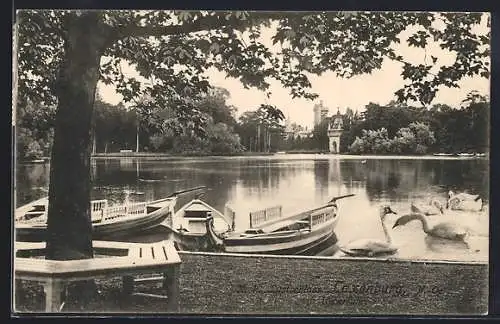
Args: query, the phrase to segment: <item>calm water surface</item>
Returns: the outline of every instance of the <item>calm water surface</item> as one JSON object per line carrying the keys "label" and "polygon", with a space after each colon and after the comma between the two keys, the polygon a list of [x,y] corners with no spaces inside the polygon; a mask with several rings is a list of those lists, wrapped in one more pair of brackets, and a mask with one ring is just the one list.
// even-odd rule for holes
{"label": "calm water surface", "polygon": [[[372,158],[366,159],[328,155],[277,155],[262,157],[200,158],[185,158],[162,160],[132,159],[103,159],[93,161],[93,199],[105,198],[118,203],[126,197],[125,190],[132,191],[130,198],[134,200],[147,200],[161,198],[177,190],[204,185],[208,187],[203,199],[223,213],[226,203],[237,213],[234,222],[237,230],[244,230],[249,224],[248,212],[276,205],[282,205],[284,214],[294,213],[326,203],[331,197],[352,193],[356,196],[339,200],[340,219],[336,229],[340,245],[359,238],[370,238],[385,239],[377,212],[381,204],[388,204],[400,214],[409,212],[410,202],[427,203],[431,196],[438,197],[444,204],[448,190],[466,191],[479,194],[487,200],[489,193],[489,162],[485,159],[424,159]],[[415,221],[391,231],[394,243],[399,247],[398,254],[392,257],[423,259],[456,260],[488,260],[489,215],[487,205],[483,212],[446,211],[444,216],[430,216],[430,222],[452,220],[461,223],[469,228],[472,234],[469,249],[458,243],[429,238],[423,232],[420,222]],[[47,195],[49,164],[18,165],[17,180],[17,206]],[[189,194],[179,199],[177,208],[194,197]],[[390,229],[397,216],[389,215],[385,221]]]}

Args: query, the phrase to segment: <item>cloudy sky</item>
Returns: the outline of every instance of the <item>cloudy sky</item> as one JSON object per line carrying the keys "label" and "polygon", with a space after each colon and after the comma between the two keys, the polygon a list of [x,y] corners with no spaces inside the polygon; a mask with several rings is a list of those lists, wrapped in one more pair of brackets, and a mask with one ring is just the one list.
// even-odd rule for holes
{"label": "cloudy sky", "polygon": [[[332,72],[327,72],[320,76],[311,76],[312,91],[320,95],[316,101],[301,99],[292,99],[288,89],[283,88],[279,82],[271,82],[271,96],[268,100],[263,92],[255,89],[245,89],[238,80],[226,77],[225,73],[212,69],[208,70],[206,74],[214,85],[226,88],[232,94],[228,102],[238,108],[238,115],[246,111],[254,110],[262,103],[267,103],[278,106],[291,120],[304,126],[312,127],[313,121],[313,105],[321,100],[330,110],[331,114],[336,113],[338,107],[342,113],[348,107],[354,110],[362,111],[365,105],[371,102],[385,104],[394,99],[394,92],[402,87],[406,83],[400,75],[402,64],[394,61],[385,60],[381,69],[370,74],[357,76],[349,79],[343,79],[337,76]],[[450,88],[442,87],[431,104],[442,103],[458,107],[469,91],[476,90],[485,95],[489,95],[490,80],[480,77],[466,78],[459,82],[460,88]],[[419,48],[409,47],[403,42],[394,47],[398,54],[402,55],[406,61],[413,63],[429,63],[431,55],[438,58],[435,71],[442,65],[452,64],[455,58],[454,54],[444,50],[434,43],[429,44],[425,50]],[[116,93],[113,87],[99,84],[99,90],[104,100],[115,105],[123,99]],[[261,40],[265,45],[272,46],[271,37],[274,31],[270,29],[262,33]],[[137,77],[137,73],[130,66],[126,65],[123,68],[124,73]],[[399,37],[403,40],[414,31],[409,29]],[[477,30],[482,33],[486,31],[486,20]]]}

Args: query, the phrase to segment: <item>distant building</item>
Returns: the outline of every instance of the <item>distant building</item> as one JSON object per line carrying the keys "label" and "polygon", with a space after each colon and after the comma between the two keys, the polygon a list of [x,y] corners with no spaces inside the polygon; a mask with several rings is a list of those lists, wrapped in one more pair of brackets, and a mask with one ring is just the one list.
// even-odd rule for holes
{"label": "distant building", "polygon": [[332,116],[328,125],[327,134],[329,138],[329,151],[332,153],[338,154],[339,153],[340,143],[340,139],[343,129],[343,118],[338,108],[337,114],[334,116]]}
{"label": "distant building", "polygon": [[290,138],[294,136],[294,131],[291,123],[290,120],[289,116],[285,119],[285,123],[284,134],[285,138]]}
{"label": "distant building", "polygon": [[313,135],[312,131],[308,130],[308,128],[302,126],[295,123],[291,123],[289,117],[285,119],[285,123],[284,136],[287,139],[300,137],[301,138],[312,137]]}
{"label": "distant building", "polygon": [[314,118],[314,126],[316,126],[320,124],[328,115],[329,111],[328,107],[327,107],[323,105],[323,101],[321,100],[319,104],[315,104],[313,108]]}

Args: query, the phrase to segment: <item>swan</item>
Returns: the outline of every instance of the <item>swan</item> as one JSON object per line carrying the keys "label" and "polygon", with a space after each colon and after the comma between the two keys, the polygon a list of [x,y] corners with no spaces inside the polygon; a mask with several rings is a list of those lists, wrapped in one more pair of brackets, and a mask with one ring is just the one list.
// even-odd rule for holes
{"label": "swan", "polygon": [[385,216],[388,214],[398,214],[390,208],[390,206],[385,205],[380,207],[380,218],[382,226],[385,236],[386,240],[385,241],[374,239],[360,239],[349,242],[348,244],[344,246],[338,248],[345,254],[351,256],[369,256],[369,257],[382,254],[392,254],[396,253],[398,249],[392,245],[392,240],[389,232],[385,224]]}
{"label": "swan", "polygon": [[469,233],[467,229],[461,225],[454,222],[441,222],[433,226],[430,226],[427,219],[423,214],[417,213],[411,213],[400,217],[397,219],[392,228],[399,226],[404,225],[413,220],[417,220],[421,221],[423,230],[426,234],[433,237],[440,238],[457,241],[461,241],[466,242],[466,240],[469,235]]}
{"label": "swan", "polygon": [[440,214],[444,214],[444,209],[441,203],[441,202],[436,199],[431,199],[429,203],[429,205],[425,206],[426,205],[417,207],[412,201],[411,206],[411,211],[414,213],[419,213],[423,214],[427,216]]}
{"label": "swan", "polygon": [[447,209],[456,210],[483,210],[483,201],[479,195],[475,195],[464,193],[459,193],[455,194],[451,189],[448,193],[448,199],[446,207]]}

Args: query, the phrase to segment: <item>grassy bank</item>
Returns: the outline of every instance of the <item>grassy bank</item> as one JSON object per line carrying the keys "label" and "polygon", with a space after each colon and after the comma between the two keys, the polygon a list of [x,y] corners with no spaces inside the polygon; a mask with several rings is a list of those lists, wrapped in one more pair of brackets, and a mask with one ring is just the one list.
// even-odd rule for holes
{"label": "grassy bank", "polygon": [[[295,257],[231,255],[227,254],[179,252],[182,260],[180,279],[180,312],[190,314],[371,314],[438,314],[445,315],[485,314],[488,303],[488,264],[482,263],[443,262],[370,259],[337,259],[326,257]],[[88,305],[84,313],[128,313],[142,314],[149,313],[160,314],[165,312],[166,301],[134,296],[129,304],[120,297],[121,281],[117,279],[96,282],[102,294]],[[26,293],[18,301],[18,310],[24,312],[43,311],[43,296],[41,288],[31,284],[26,286]],[[160,283],[151,283],[137,285],[136,291],[148,293],[161,293]],[[79,311],[69,305],[64,311]]]}

